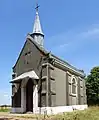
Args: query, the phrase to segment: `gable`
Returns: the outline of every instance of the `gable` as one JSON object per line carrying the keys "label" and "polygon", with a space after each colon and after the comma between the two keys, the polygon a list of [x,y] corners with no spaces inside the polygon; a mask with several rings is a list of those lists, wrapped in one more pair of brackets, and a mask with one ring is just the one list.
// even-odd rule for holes
{"label": "gable", "polygon": [[37,49],[43,54],[45,55],[50,53],[48,52],[43,48],[38,45],[31,36],[29,33],[27,36],[26,42],[25,42],[23,47],[16,62],[14,66],[13,65],[13,69],[14,69],[18,61],[19,60],[22,53],[27,42],[28,41],[32,43],[30,44],[34,44]]}
{"label": "gable", "polygon": [[[84,76],[85,76],[84,72],[80,70],[79,70],[71,65],[65,61],[63,61],[63,60],[59,58],[47,51],[43,48],[38,45],[31,36],[31,34],[28,34],[27,37],[27,39],[24,45],[22,50],[21,51],[16,63],[14,67],[13,66],[13,71],[14,71],[17,65],[22,54],[23,53],[25,52],[23,51],[28,51],[28,48],[31,48],[26,44],[31,43],[29,44],[33,46],[31,47],[36,46],[34,48],[38,51],[40,51],[38,52],[44,55],[49,55],[49,58],[55,59],[55,63],[57,61],[60,66],[61,64],[62,69],[64,66],[67,70],[67,68],[73,71],[73,72],[77,72],[76,73],[81,75]],[[24,50],[26,46],[28,46],[27,50]]]}
{"label": "gable", "polygon": [[19,55],[13,67],[11,68],[14,70],[18,63],[20,58],[22,55],[24,49],[27,42],[27,40],[26,40],[20,53],[19,54]]}
{"label": "gable", "polygon": [[36,72],[37,70],[37,65],[39,62],[41,58],[41,53],[43,56],[43,52],[42,54],[41,52],[31,40],[27,39],[22,49],[15,65],[13,68],[13,70],[16,74],[17,72],[17,76],[23,73],[34,69]]}

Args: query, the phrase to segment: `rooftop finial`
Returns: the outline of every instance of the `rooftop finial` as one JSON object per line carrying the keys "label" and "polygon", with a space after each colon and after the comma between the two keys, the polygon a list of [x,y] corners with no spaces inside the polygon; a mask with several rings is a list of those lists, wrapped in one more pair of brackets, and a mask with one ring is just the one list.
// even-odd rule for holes
{"label": "rooftop finial", "polygon": [[36,5],[35,10],[36,8],[36,13],[38,13],[38,9],[40,6],[38,4],[38,0],[36,0]]}
{"label": "rooftop finial", "polygon": [[43,46],[44,34],[43,34],[40,22],[38,11],[39,5],[38,4],[38,0],[36,0],[36,5],[35,10],[36,8],[36,14],[34,24],[33,30],[32,34],[35,41],[41,46]]}

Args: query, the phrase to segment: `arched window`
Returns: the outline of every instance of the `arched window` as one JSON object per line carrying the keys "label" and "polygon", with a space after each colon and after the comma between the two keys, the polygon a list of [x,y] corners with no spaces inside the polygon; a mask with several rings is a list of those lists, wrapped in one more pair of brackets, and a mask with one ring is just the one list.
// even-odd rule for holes
{"label": "arched window", "polygon": [[76,97],[77,93],[77,81],[75,77],[73,76],[72,75],[71,82],[71,91],[72,95],[75,95]]}

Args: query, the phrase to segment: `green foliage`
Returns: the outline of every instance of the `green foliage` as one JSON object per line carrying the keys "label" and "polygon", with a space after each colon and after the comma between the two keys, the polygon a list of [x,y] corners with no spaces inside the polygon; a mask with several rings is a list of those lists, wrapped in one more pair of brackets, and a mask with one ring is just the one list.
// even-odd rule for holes
{"label": "green foliage", "polygon": [[0,108],[0,112],[9,112],[11,110],[7,108],[3,109],[5,108]]}
{"label": "green foliage", "polygon": [[86,89],[87,99],[88,105],[99,105],[99,67],[94,67],[91,71],[89,75],[87,76],[86,81]]}

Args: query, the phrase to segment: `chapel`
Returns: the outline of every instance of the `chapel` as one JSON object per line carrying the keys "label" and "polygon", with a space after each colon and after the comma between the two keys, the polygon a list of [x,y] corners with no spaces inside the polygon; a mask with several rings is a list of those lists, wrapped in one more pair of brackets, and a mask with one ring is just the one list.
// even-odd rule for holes
{"label": "chapel", "polygon": [[12,88],[12,94],[11,98],[12,102],[12,107],[11,112],[14,113],[24,113],[28,112],[39,113],[44,113],[45,111],[49,114],[54,113],[58,113],[62,112],[71,111],[75,109],[83,109],[87,108],[86,92],[85,79],[85,74],[83,70],[80,70],[55,55],[51,52],[46,50],[44,46],[44,41],[45,41],[44,37],[44,33],[43,33],[40,21],[38,9],[39,6],[37,4],[35,18],[33,30],[32,32],[27,34],[26,39],[26,40],[22,49],[14,66],[13,67],[12,80],[10,81]]}

